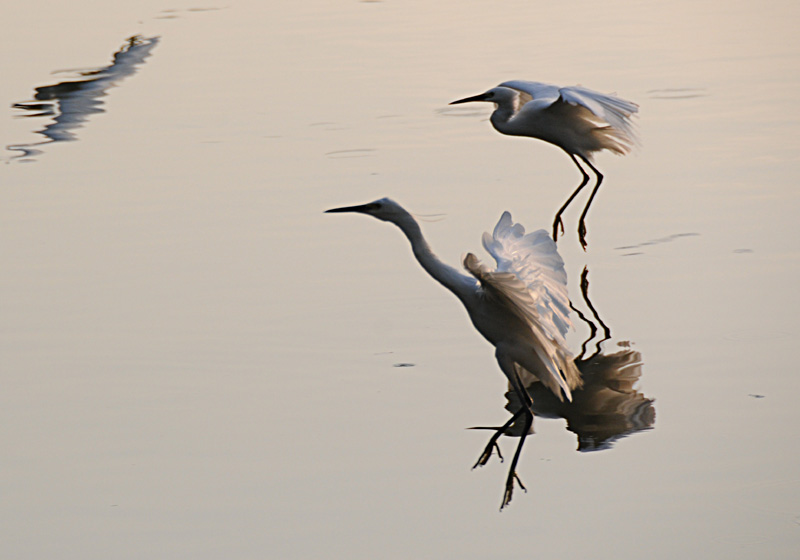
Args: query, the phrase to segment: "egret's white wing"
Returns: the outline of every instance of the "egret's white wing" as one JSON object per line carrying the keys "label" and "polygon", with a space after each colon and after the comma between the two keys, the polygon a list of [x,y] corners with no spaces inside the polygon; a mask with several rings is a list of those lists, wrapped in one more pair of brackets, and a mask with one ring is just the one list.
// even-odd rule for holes
{"label": "egret's white wing", "polygon": [[514,313],[529,325],[535,340],[534,349],[549,373],[530,371],[557,395],[562,391],[571,401],[571,389],[581,385],[581,378],[566,344],[565,335],[572,325],[569,316],[570,307],[567,289],[567,279],[563,261],[557,251],[556,244],[543,229],[526,235],[523,225],[513,223],[510,213],[504,212],[492,234],[484,233],[483,245],[497,262],[497,271],[491,271],[482,266],[474,255],[468,255],[463,264],[480,282],[486,294]]}
{"label": "egret's white wing", "polygon": [[[638,105],[634,103],[609,94],[605,94],[580,86],[561,87],[545,83],[521,80],[512,80],[499,85],[510,88],[528,95],[535,101],[540,109],[561,102],[586,108],[598,118],[623,134],[631,145],[636,143],[636,137],[631,117],[638,112]],[[520,102],[519,107],[525,104]]]}
{"label": "egret's white wing", "polygon": [[545,366],[546,371],[533,370],[529,371],[546,386],[561,398],[562,391],[568,400],[572,400],[571,389],[581,385],[580,375],[568,350],[546,332],[538,316],[536,297],[530,292],[525,284],[512,272],[491,271],[480,262],[475,255],[470,253],[465,256],[463,263],[466,269],[479,280],[485,297],[493,305],[513,313],[528,325],[533,336],[530,347],[537,355],[540,363]]}
{"label": "egret's white wing", "polygon": [[505,87],[516,90],[521,93],[525,93],[530,97],[536,100],[547,100],[551,103],[556,102],[560,96],[559,87],[554,85],[538,82],[519,80],[512,80],[500,84],[500,87]]}
{"label": "egret's white wing", "polygon": [[559,88],[560,95],[564,102],[585,107],[615,129],[623,133],[631,143],[635,143],[635,132],[631,118],[638,110],[638,105],[634,103],[612,95],[604,94],[579,86]]}
{"label": "egret's white wing", "polygon": [[485,248],[497,262],[497,273],[512,273],[525,287],[530,299],[525,304],[527,314],[540,325],[549,338],[561,346],[566,348],[565,335],[572,325],[569,316],[569,303],[566,272],[555,243],[546,231],[540,230],[527,234],[521,224],[514,224],[509,212],[504,212],[492,234],[484,233],[483,244]]}

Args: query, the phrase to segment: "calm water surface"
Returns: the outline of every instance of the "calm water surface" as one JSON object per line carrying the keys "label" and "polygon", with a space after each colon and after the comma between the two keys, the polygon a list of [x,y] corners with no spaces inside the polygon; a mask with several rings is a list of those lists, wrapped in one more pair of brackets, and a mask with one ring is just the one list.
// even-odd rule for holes
{"label": "calm water surface", "polygon": [[[795,38],[796,2],[671,2],[659,7],[638,3],[466,2],[231,2],[221,5],[146,1],[127,6],[81,0],[35,3],[2,19],[0,252],[4,265],[0,278],[0,402],[2,558],[56,558],[795,558],[800,552],[800,414],[794,350],[798,328],[798,219],[800,46]],[[580,272],[589,269],[591,303],[612,334],[600,347],[607,363],[627,375],[623,401],[603,411],[609,422],[541,406],[550,418],[538,417],[518,472],[529,489],[498,514],[507,463],[471,470],[489,435],[467,427],[499,425],[507,418],[504,380],[489,345],[474,331],[458,301],[422,273],[397,229],[359,216],[325,215],[323,209],[391,196],[422,217],[425,232],[441,259],[455,264],[507,210],[530,229],[545,227],[580,177],[567,157],[544,143],[498,135],[488,123],[489,107],[448,107],[446,103],[516,77],[615,92],[640,104],[641,149],[627,158],[597,157],[607,178],[589,216],[589,251],[581,252],[574,232],[580,204],[566,214],[567,234],[560,243],[577,309],[597,323],[579,291]],[[577,353],[591,329],[578,319],[571,341]],[[500,447],[509,455],[518,440],[504,437]]]}

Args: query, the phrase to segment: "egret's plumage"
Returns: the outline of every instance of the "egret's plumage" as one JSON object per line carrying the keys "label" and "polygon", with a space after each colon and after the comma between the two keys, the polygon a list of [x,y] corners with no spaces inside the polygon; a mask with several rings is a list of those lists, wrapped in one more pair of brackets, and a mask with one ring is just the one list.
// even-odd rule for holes
{"label": "egret's plumage", "polygon": [[[470,275],[465,274],[439,260],[427,244],[415,219],[394,200],[385,198],[363,205],[331,209],[326,212],[361,212],[397,225],[406,236],[419,263],[432,277],[455,294],[465,307],[474,326],[496,349],[496,358],[512,389],[518,392],[522,401],[530,403],[530,399],[520,381],[520,374],[536,377],[560,399],[572,400],[572,390],[583,384],[572,355],[567,348],[564,336],[571,326],[566,274],[563,261],[557,251],[555,243],[543,229],[526,235],[523,226],[513,223],[510,213],[504,212],[492,234],[484,233],[483,245],[497,262],[497,270],[491,270],[480,263],[476,256],[470,253],[464,257],[463,264]],[[503,506],[510,500],[521,443],[510,470]],[[533,422],[532,411],[526,421]]]}
{"label": "egret's plumage", "polygon": [[589,177],[577,159],[582,160],[596,175],[596,183],[579,221],[579,236],[582,246],[586,248],[585,233],[585,217],[594,196],[604,177],[592,163],[593,153],[606,150],[619,155],[628,154],[637,142],[632,118],[638,111],[638,105],[609,94],[604,94],[579,86],[563,87],[532,81],[515,80],[505,82],[481,94],[451,102],[455,104],[477,101],[493,102],[496,106],[490,120],[495,129],[503,134],[537,138],[562,148],[572,159],[583,175],[582,182],[557,213],[553,226],[553,238],[557,239],[559,224],[563,232],[562,213],[577,194],[588,183]]}
{"label": "egret's plumage", "polygon": [[483,246],[496,261],[497,269],[493,271],[481,264],[472,253],[466,255],[463,266],[480,282],[487,305],[512,311],[530,330],[533,342],[529,345],[547,370],[547,375],[536,371],[537,367],[521,357],[515,362],[536,376],[560,398],[562,393],[571,401],[571,389],[580,385],[580,377],[564,338],[571,325],[564,264],[547,232],[540,230],[526,235],[522,225],[513,223],[509,212],[504,212],[492,234],[483,233]]}

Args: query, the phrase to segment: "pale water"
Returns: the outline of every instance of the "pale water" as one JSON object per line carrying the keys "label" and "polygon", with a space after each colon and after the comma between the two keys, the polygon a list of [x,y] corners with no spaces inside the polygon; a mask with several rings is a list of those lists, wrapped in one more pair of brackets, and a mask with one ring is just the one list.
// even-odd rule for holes
{"label": "pale water", "polygon": [[[82,0],[9,5],[0,23],[3,38],[0,218],[0,443],[0,555],[4,558],[476,558],[796,558],[800,552],[800,385],[794,355],[798,334],[800,123],[800,48],[796,2],[471,2],[342,2],[116,3]],[[576,307],[593,317],[579,290],[580,272],[588,266],[591,302],[611,332],[602,354],[633,351],[618,427],[599,424],[582,444],[562,419],[538,418],[517,470],[528,489],[498,514],[507,463],[470,470],[490,434],[465,428],[505,422],[505,383],[490,346],[474,331],[458,302],[420,270],[397,228],[358,215],[323,215],[324,209],[391,196],[421,217],[428,240],[443,260],[457,264],[463,252],[480,250],[480,237],[506,209],[530,229],[549,228],[555,211],[581,178],[567,156],[543,142],[500,136],[487,121],[490,107],[446,104],[510,79],[529,79],[613,91],[640,104],[641,149],[629,157],[598,156],[606,180],[589,216],[588,252],[581,251],[574,231],[583,198],[565,216],[567,234],[560,242]],[[578,351],[590,330],[578,319],[570,341]],[[505,456],[512,453],[517,439],[501,439]]]}

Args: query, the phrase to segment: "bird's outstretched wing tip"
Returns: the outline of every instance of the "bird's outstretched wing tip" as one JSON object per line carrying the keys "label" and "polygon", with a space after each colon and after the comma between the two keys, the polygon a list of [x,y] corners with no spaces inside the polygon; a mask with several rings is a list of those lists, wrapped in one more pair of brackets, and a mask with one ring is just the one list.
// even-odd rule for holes
{"label": "bird's outstretched wing tip", "polygon": [[493,231],[493,235],[496,239],[500,235],[505,231],[512,227],[513,223],[513,220],[510,212],[506,210],[502,213],[500,218],[498,222]]}

